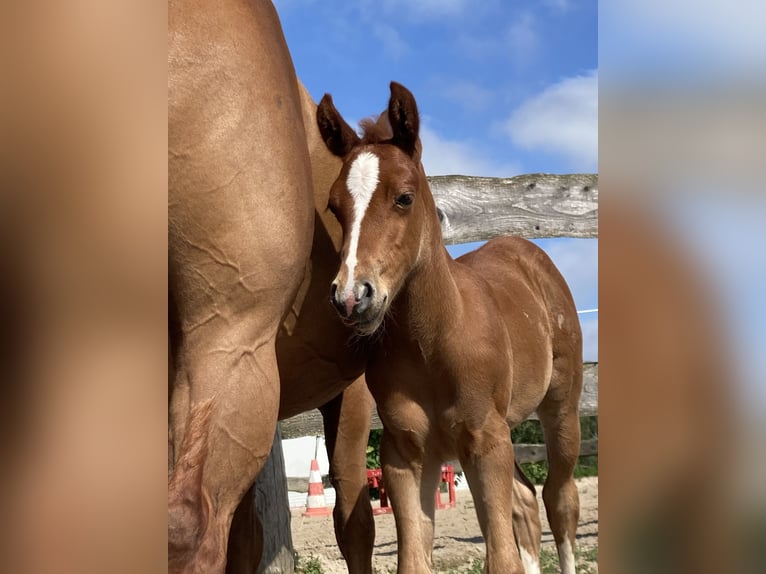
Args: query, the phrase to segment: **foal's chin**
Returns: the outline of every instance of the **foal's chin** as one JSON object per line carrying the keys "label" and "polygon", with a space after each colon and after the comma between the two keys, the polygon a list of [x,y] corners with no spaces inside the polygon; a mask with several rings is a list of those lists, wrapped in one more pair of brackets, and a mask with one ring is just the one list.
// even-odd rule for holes
{"label": "foal's chin", "polygon": [[383,321],[381,319],[366,323],[358,323],[354,325],[354,329],[357,335],[366,337],[374,335],[382,325]]}
{"label": "foal's chin", "polygon": [[366,337],[374,335],[380,329],[383,324],[386,311],[385,305],[381,307],[364,314],[364,316],[358,317],[352,320],[343,320],[346,324],[353,328],[357,335]]}

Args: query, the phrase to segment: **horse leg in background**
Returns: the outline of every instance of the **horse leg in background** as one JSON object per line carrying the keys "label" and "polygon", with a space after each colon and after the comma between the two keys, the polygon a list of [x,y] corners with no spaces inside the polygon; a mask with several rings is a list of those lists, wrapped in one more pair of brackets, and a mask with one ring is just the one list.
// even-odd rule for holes
{"label": "horse leg in background", "polygon": [[525,574],[540,574],[541,527],[538,503],[534,486],[519,467],[518,463],[514,462],[513,502],[512,517],[514,535],[524,569]]}
{"label": "horse leg in background", "polygon": [[255,574],[263,553],[263,528],[258,518],[255,506],[255,483],[247,491],[237,507],[232,519],[227,551],[227,557],[226,574]]}
{"label": "horse leg in background", "polygon": [[[228,536],[233,514],[246,490],[251,486],[269,454],[276,426],[279,397],[279,382],[273,335],[263,336],[271,330],[251,319],[242,319],[237,330],[226,326],[212,334],[204,325],[187,335],[186,344],[194,350],[181,351],[182,360],[178,369],[175,388],[188,387],[192,413],[183,438],[174,436],[179,461],[186,464],[176,464],[169,483],[169,572],[190,573],[223,573],[225,568]],[[210,412],[204,424],[195,424],[194,417],[203,403]]]}
{"label": "horse leg in background", "polygon": [[582,380],[581,362],[574,372],[574,385],[560,385],[570,391],[560,395],[555,391],[559,386],[552,383],[551,388],[538,409],[538,413],[544,432],[548,463],[548,475],[543,488],[543,498],[549,523],[557,545],[560,566],[562,574],[575,574],[575,536],[579,518],[579,497],[573,474],[579,455],[580,443],[580,426],[578,404]]}
{"label": "horse leg in background", "polygon": [[375,533],[375,526],[370,502],[366,470],[366,452],[374,403],[365,383],[364,376],[360,377],[335,398],[319,408],[323,416],[327,449],[330,462],[330,476],[336,492],[336,501],[333,514],[337,542],[347,564],[349,574],[372,574],[372,555]]}
{"label": "horse leg in background", "polygon": [[459,440],[459,452],[461,465],[468,480],[480,525],[486,544],[486,561],[484,569],[485,574],[524,574],[524,569],[516,545],[507,543],[514,537],[512,519],[507,510],[514,510],[514,476],[513,472],[514,452],[507,423],[498,413],[491,410],[482,428],[473,430],[465,429]]}

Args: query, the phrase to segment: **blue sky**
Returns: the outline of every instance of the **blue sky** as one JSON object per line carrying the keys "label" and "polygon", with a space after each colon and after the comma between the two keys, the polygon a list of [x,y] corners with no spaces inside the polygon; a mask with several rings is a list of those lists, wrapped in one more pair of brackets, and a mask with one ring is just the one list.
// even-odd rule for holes
{"label": "blue sky", "polygon": [[[454,174],[507,177],[524,173],[546,172],[550,173],[597,172],[598,110],[597,1],[568,0],[507,1],[430,0],[361,0],[355,3],[326,0],[279,0],[275,2],[298,76],[317,102],[325,92],[331,93],[340,112],[353,125],[364,117],[381,112],[387,104],[389,82],[396,79],[414,93],[420,110],[424,168],[429,175]],[[552,257],[571,286],[579,310],[597,307],[597,240],[558,239],[538,242]],[[581,315],[584,333],[584,357],[589,360],[597,360],[597,314]],[[455,256],[465,248],[450,248]]]}

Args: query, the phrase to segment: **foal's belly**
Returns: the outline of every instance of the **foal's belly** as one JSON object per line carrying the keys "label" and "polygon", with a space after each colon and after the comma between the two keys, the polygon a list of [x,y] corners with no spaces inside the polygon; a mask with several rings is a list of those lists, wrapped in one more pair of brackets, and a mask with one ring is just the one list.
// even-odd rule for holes
{"label": "foal's belly", "polygon": [[550,387],[553,361],[549,345],[538,350],[536,356],[527,361],[517,360],[514,371],[512,392],[506,419],[511,429],[525,420],[538,408]]}

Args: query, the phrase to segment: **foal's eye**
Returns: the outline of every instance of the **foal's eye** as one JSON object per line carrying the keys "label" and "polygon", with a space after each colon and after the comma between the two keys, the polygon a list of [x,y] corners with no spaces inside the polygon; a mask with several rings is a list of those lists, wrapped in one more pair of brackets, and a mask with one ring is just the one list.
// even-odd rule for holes
{"label": "foal's eye", "polygon": [[407,207],[411,206],[414,200],[414,195],[411,193],[403,193],[398,195],[395,201],[395,204],[400,207]]}

